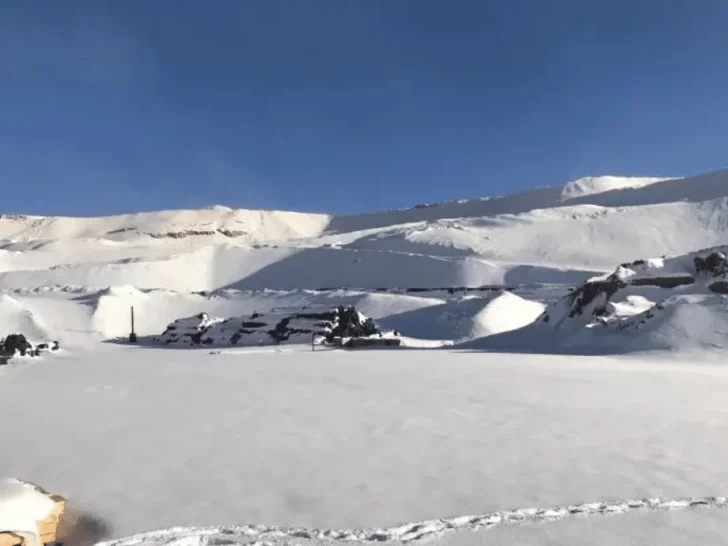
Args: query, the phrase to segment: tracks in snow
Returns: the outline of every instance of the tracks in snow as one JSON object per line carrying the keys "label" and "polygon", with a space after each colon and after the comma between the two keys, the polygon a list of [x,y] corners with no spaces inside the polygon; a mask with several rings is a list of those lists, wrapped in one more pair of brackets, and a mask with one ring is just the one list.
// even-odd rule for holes
{"label": "tracks in snow", "polygon": [[534,508],[499,511],[479,515],[448,518],[414,523],[386,529],[358,530],[328,530],[259,526],[254,525],[211,528],[174,528],[101,543],[96,546],[230,546],[237,545],[254,546],[311,545],[333,543],[347,543],[368,544],[377,543],[412,544],[455,532],[488,530],[494,527],[533,524],[594,516],[608,516],[636,512],[670,511],[701,508],[718,508],[728,506],[728,497],[684,497],[686,498],[624,500],[612,502],[599,502],[559,506],[538,509]]}

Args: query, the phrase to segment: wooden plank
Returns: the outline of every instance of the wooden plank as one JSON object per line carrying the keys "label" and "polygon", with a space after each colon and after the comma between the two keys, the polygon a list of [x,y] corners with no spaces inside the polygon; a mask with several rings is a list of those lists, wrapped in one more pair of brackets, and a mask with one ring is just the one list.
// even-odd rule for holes
{"label": "wooden plank", "polygon": [[0,546],[23,546],[25,542],[24,537],[18,534],[9,531],[0,532]]}
{"label": "wooden plank", "polygon": [[45,544],[51,542],[56,542],[58,539],[60,523],[64,515],[66,506],[66,499],[57,495],[49,495],[49,497],[55,501],[54,509],[48,517],[38,522],[38,534],[41,540],[41,544]]}

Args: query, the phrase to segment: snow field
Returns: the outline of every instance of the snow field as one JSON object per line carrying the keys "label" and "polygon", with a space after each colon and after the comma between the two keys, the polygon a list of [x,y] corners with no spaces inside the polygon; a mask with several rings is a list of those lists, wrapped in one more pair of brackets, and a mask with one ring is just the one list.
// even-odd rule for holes
{"label": "snow field", "polygon": [[[343,352],[243,351],[223,357],[203,352],[110,347],[106,350],[60,356],[5,370],[0,383],[0,432],[17,440],[4,449],[3,466],[6,475],[31,476],[110,524],[110,539],[171,527],[246,524],[317,529],[386,529],[404,524],[528,507],[546,507],[630,499],[720,496],[728,474],[716,462],[728,456],[728,443],[721,440],[728,433],[727,370],[714,362],[654,362],[619,359],[503,355],[439,351],[385,351]],[[31,392],[41,397],[53,412],[14,412]],[[40,438],[53,449],[54,465],[49,467],[45,450],[24,450],[24,438]]]}

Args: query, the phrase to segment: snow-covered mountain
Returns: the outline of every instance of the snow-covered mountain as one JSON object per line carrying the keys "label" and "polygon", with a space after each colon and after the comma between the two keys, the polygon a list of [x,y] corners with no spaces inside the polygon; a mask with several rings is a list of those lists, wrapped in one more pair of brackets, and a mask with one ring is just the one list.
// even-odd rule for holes
{"label": "snow-covered mountain", "polygon": [[[646,256],[679,255],[728,242],[728,171],[686,178],[591,177],[552,187],[543,187],[508,196],[457,201],[368,214],[335,216],[294,212],[237,210],[221,207],[193,210],[150,212],[98,218],[77,218],[0,215],[0,314],[32,337],[74,342],[90,334],[102,339],[127,335],[129,305],[137,307],[140,334],[158,335],[172,320],[205,312],[213,316],[244,316],[282,306],[353,305],[387,327],[430,339],[467,340],[518,328],[532,321],[544,307],[565,293],[566,288],[612,271],[616,265]],[[441,289],[483,286],[507,288],[510,292],[494,299],[492,294],[448,294]],[[314,292],[332,288],[339,292]]]}
{"label": "snow-covered mountain", "polygon": [[193,210],[133,214],[101,218],[65,218],[7,215],[0,217],[0,290],[53,285],[104,286],[129,284],[142,289],[161,288],[184,291],[225,289],[281,289],[343,287],[377,288],[392,287],[478,286],[486,284],[573,283],[612,269],[615,264],[646,256],[683,253],[724,243],[728,232],[728,171],[678,179],[598,177],[578,180],[563,186],[540,188],[505,197],[459,201],[372,214],[336,216],[274,211],[235,210],[223,207]]}
{"label": "snow-covered mountain", "polygon": [[[13,439],[2,447],[2,470],[67,496],[71,515],[67,543],[112,546],[394,544],[544,543],[544,522],[556,543],[573,544],[596,533],[607,544],[671,542],[689,535],[706,538],[705,529],[714,529],[714,544],[725,543],[725,473],[719,463],[728,455],[728,444],[716,440],[728,426],[724,358],[728,337],[728,171],[681,179],[596,177],[499,198],[466,200],[370,214],[342,216],[223,208],[143,213],[103,218],[0,217],[0,337],[22,332],[33,344],[58,339],[62,350],[0,367],[0,438]],[[400,345],[356,352],[315,347],[318,336],[370,335],[372,326],[403,341]],[[132,307],[138,343],[128,343]]]}

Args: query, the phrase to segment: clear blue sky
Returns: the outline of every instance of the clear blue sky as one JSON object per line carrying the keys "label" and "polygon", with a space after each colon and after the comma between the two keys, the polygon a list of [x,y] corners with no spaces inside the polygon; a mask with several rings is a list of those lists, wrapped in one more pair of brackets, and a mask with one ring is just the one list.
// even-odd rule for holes
{"label": "clear blue sky", "polygon": [[347,212],[407,206],[417,203],[506,193],[594,174],[690,174],[728,166],[728,2],[721,0],[357,0],[90,0],[4,0],[0,5],[0,212],[92,215],[128,211],[213,205]]}

